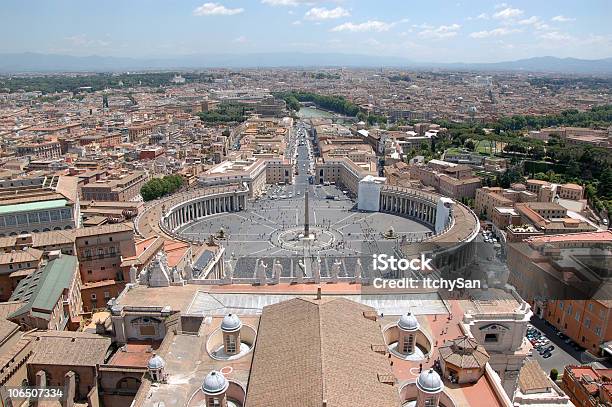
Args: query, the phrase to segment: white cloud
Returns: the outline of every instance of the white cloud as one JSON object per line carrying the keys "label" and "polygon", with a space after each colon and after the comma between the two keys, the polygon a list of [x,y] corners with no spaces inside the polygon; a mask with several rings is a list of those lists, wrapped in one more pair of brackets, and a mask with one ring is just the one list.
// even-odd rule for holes
{"label": "white cloud", "polygon": [[515,18],[521,16],[524,12],[525,11],[518,9],[509,7],[501,10],[492,15],[496,19],[510,19]]}
{"label": "white cloud", "polygon": [[247,42],[248,42],[248,40],[246,36],[239,36],[233,40],[234,43],[238,43],[243,44]]}
{"label": "white cloud", "polygon": [[292,25],[301,25],[302,23],[302,21],[300,20],[296,20],[292,22]]}
{"label": "white cloud", "polygon": [[395,25],[394,23],[390,23],[374,20],[370,20],[362,23],[354,23],[348,22],[337,26],[332,28],[331,31],[336,32],[346,31],[353,32],[369,32],[367,31],[382,32],[387,31]]}
{"label": "white cloud", "polygon": [[501,27],[487,31],[482,31],[474,32],[469,35],[471,38],[484,39],[482,38],[496,37],[508,35],[514,33],[522,31],[518,29],[510,29],[505,27]]}
{"label": "white cloud", "polygon": [[439,39],[448,38],[456,36],[458,30],[462,27],[458,24],[452,24],[450,25],[443,25],[436,27],[426,25],[422,26],[423,30],[419,32],[418,36],[422,38]]}
{"label": "white cloud", "polygon": [[482,13],[475,17],[471,17],[471,16],[467,18],[468,21],[477,20],[487,20],[491,17],[488,14],[483,12],[484,13]]}
{"label": "white cloud", "polygon": [[494,6],[495,9],[498,9],[507,7],[507,3],[499,3]]}
{"label": "white cloud", "polygon": [[533,25],[539,22],[539,21],[538,17],[534,16],[533,16],[526,19],[519,20],[517,23],[517,24],[522,25]]}
{"label": "white cloud", "polygon": [[196,16],[223,15],[235,15],[244,12],[244,8],[236,8],[232,9],[228,8],[221,4],[217,3],[205,3],[197,8],[192,12]]}
{"label": "white cloud", "polygon": [[323,7],[319,8],[315,7],[307,11],[304,18],[308,20],[322,20],[335,19],[350,16],[349,11],[341,7],[337,7],[333,9],[328,9]]}
{"label": "white cloud", "polygon": [[550,31],[552,32],[547,32],[539,35],[540,38],[551,41],[559,42],[564,41],[568,41],[572,40],[572,37],[566,34],[556,31]]}
{"label": "white cloud", "polygon": [[317,3],[320,0],[261,0],[261,4],[266,4],[271,6],[280,7],[284,6],[295,7],[302,5],[307,5],[311,6]]}
{"label": "white cloud", "polygon": [[566,17],[562,15],[558,15],[554,17],[551,20],[555,22],[568,22],[575,21],[575,18]]}
{"label": "white cloud", "polygon": [[528,26],[532,26],[537,30],[541,30],[539,31],[551,29],[549,25],[542,22],[538,17],[534,16],[533,16],[526,19],[523,19],[516,22],[516,24],[521,25]]}
{"label": "white cloud", "polygon": [[267,4],[273,6],[294,6],[292,7],[299,5],[299,1],[295,0],[262,0],[262,4]]}

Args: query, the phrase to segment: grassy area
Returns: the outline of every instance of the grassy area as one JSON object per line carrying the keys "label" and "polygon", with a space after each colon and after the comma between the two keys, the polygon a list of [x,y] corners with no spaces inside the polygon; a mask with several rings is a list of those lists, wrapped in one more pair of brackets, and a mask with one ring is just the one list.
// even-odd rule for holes
{"label": "grassy area", "polygon": [[505,144],[502,142],[496,142],[492,140],[479,140],[475,142],[475,151],[482,154],[491,155],[495,154],[497,152],[501,152]]}

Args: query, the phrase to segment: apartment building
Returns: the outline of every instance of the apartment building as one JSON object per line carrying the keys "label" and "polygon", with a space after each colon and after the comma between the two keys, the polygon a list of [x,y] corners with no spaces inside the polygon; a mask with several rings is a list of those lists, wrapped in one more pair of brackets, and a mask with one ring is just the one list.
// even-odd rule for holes
{"label": "apartment building", "polygon": [[130,173],[113,176],[107,179],[102,179],[81,186],[81,195],[83,200],[108,201],[121,201],[125,202],[135,200],[140,194],[141,187],[148,181],[149,177],[147,173],[143,171],[135,171]]}
{"label": "apartment building", "polygon": [[521,242],[508,244],[507,262],[510,273],[508,282],[514,286],[522,297],[533,303],[536,314],[547,320],[577,343],[596,354],[604,352],[605,343],[612,340],[612,326],[610,322],[612,303],[602,296],[607,288],[607,276],[612,258],[612,231],[599,231],[598,232],[576,233],[548,236],[531,237]]}
{"label": "apartment building", "polygon": [[574,405],[582,407],[599,407],[609,405],[612,401],[612,387],[611,383],[612,375],[612,369],[600,369],[586,365],[569,365],[565,367],[562,380],[562,388],[570,398]]}
{"label": "apartment building", "polygon": [[528,179],[525,184],[527,191],[537,195],[537,200],[541,202],[552,202],[555,196],[554,188],[552,184],[546,181],[539,180],[533,179]]}
{"label": "apartment building", "polygon": [[[100,307],[104,307],[109,299],[117,296],[130,278],[126,271],[121,268],[122,258],[128,258],[136,255],[136,248],[134,240],[134,232],[131,224],[113,224],[92,228],[85,228],[75,231],[75,242],[76,254],[79,259],[80,272],[83,283],[82,289],[83,305],[84,310],[91,311]],[[103,285],[104,298],[98,298],[98,293]]]}
{"label": "apartment building", "polygon": [[483,218],[490,219],[496,207],[513,207],[515,202],[533,202],[537,200],[537,195],[527,191],[515,189],[505,189],[498,187],[483,187],[476,190],[475,199],[475,213]]}
{"label": "apartment building", "polygon": [[423,185],[433,187],[442,194],[460,200],[466,198],[474,198],[481,185],[481,179],[473,175],[472,169],[467,166],[434,159],[429,161],[426,165],[419,164],[410,166],[410,172],[411,178],[420,181]]}
{"label": "apartment building", "polygon": [[553,184],[547,181],[532,179],[528,179],[526,183],[527,190],[538,195],[538,201],[545,202],[551,202],[555,197],[559,197],[560,199],[564,199],[577,201],[583,198],[584,192],[584,188],[579,185],[570,183],[564,184]]}
{"label": "apartment building", "polygon": [[54,159],[62,157],[62,152],[60,142],[56,141],[45,141],[47,142],[33,143],[27,143],[21,144],[17,146],[17,156],[29,156],[34,158],[43,159]]}
{"label": "apartment building", "polygon": [[21,280],[35,272],[41,265],[43,261],[43,251],[29,247],[17,248],[13,246],[7,250],[0,254],[0,301],[8,301]]}
{"label": "apartment building", "polygon": [[576,201],[582,199],[584,194],[584,190],[582,186],[575,184],[570,183],[566,184],[560,185],[557,188],[557,194],[561,199],[576,200]]}
{"label": "apartment building", "polygon": [[74,256],[64,255],[58,252],[57,257],[50,260],[47,264],[21,280],[9,300],[23,303],[20,307],[8,315],[8,319],[20,325],[23,330],[37,329],[62,331],[67,329],[75,330],[79,327],[83,310],[81,299],[81,281],[78,269],[78,259]]}
{"label": "apartment building", "polygon": [[562,299],[548,301],[544,317],[545,319],[564,333],[575,342],[590,351],[591,353],[606,356],[604,352],[605,348],[604,344],[608,341],[612,340],[612,324],[610,323],[612,316],[612,301],[605,299],[603,300],[591,299],[584,300]]}

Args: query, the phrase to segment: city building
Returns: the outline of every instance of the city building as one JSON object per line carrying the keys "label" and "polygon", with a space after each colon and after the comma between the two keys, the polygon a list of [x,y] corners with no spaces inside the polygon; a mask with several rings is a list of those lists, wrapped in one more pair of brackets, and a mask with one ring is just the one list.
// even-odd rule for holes
{"label": "city building", "polygon": [[563,391],[564,390],[576,406],[587,407],[600,407],[610,403],[612,399],[612,387],[610,380],[612,373],[612,369],[599,369],[589,366],[569,365],[565,367],[562,382]]}
{"label": "city building", "polygon": [[81,298],[81,281],[78,269],[78,262],[76,257],[58,253],[56,258],[50,260],[44,267],[40,268],[20,281],[8,301],[21,302],[23,305],[8,315],[8,319],[20,325],[23,330],[30,330],[34,329],[62,331],[67,330],[75,330],[79,327],[83,310]]}
{"label": "city building", "polygon": [[83,200],[100,201],[120,201],[124,202],[137,200],[140,196],[140,189],[149,179],[148,175],[144,172],[140,171],[136,171],[132,173],[122,174],[116,176],[112,176],[106,179],[102,179],[81,186],[81,195]]}
{"label": "city building", "polygon": [[43,231],[73,229],[80,226],[80,213],[79,198],[77,188],[77,178],[65,176],[52,176],[0,181],[0,237]]}

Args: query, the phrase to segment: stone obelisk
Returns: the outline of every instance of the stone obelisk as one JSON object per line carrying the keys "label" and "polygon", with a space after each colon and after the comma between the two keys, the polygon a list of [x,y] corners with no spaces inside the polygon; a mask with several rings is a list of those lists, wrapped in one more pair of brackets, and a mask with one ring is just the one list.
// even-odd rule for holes
{"label": "stone obelisk", "polygon": [[305,204],[304,208],[305,212],[304,219],[304,237],[307,238],[310,236],[309,227],[309,200],[308,189],[306,189],[305,194]]}

